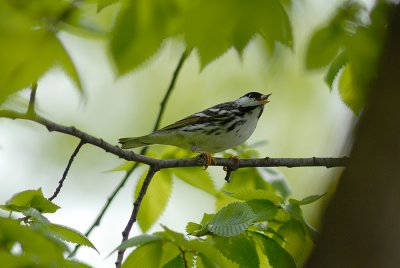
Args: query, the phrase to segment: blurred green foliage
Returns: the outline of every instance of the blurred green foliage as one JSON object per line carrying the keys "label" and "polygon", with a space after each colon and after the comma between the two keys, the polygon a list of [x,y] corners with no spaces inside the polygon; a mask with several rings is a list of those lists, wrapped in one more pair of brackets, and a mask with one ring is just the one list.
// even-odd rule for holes
{"label": "blurred green foliage", "polygon": [[[52,223],[41,213],[54,213],[60,207],[55,204],[44,197],[41,189],[37,190],[27,190],[16,194],[7,201],[5,205],[1,205],[0,208],[10,212],[10,218],[0,217],[0,262],[3,267],[79,267],[85,268],[90,266],[64,257],[64,253],[70,253],[68,246],[63,242],[66,241],[87,246],[96,250],[95,246],[82,234],[78,231],[69,227]],[[11,217],[13,213],[20,213],[25,216],[19,219],[15,219]]]}
{"label": "blurred green foliage", "polygon": [[225,52],[233,46],[240,54],[254,35],[261,34],[269,47],[273,48],[276,41],[290,46],[293,43],[289,18],[279,0],[264,1],[255,0],[245,2],[238,0],[211,1],[213,0],[195,1],[171,0],[172,1],[142,0],[140,1],[126,1],[120,14],[113,32],[113,37],[111,41],[111,52],[119,72],[124,73],[135,68],[155,53],[165,39],[174,36],[183,36],[188,48],[196,48],[199,52],[202,68]]}
{"label": "blurred green foliage", "polygon": [[[291,6],[290,1],[269,0],[271,1],[252,0],[251,3],[238,0],[230,1],[194,1],[172,0],[168,1],[148,0],[122,1],[120,8],[115,8],[116,22],[109,35],[103,35],[109,42],[111,55],[119,74],[124,74],[135,69],[156,53],[166,38],[182,38],[189,48],[194,48],[198,51],[202,68],[225,53],[228,49],[233,48],[241,54],[248,43],[256,34],[263,37],[267,51],[272,52],[277,41],[292,48],[293,38],[289,17],[285,9]],[[85,14],[85,3],[96,3],[98,12],[121,2],[119,1],[61,1],[51,0],[30,2],[13,0],[0,2],[0,27],[2,48],[0,54],[0,99],[0,104],[11,94],[29,86],[40,78],[53,66],[61,66],[75,82],[78,88],[82,90],[80,79],[72,60],[57,36],[59,30],[81,29],[81,33],[99,33],[101,27],[96,27],[96,23],[90,23]],[[326,78],[327,82],[331,88],[336,77],[341,72],[338,85],[340,94],[345,103],[358,115],[365,104],[371,79],[373,79],[385,34],[386,18],[388,3],[379,0],[369,16],[367,10],[357,2],[346,1],[324,27],[314,32],[308,47],[305,66],[310,69],[329,67]]]}
{"label": "blurred green foliage", "polygon": [[309,45],[306,60],[307,68],[312,69],[320,68],[330,65],[326,77],[326,81],[331,88],[336,77],[342,69],[338,84],[339,92],[344,102],[352,109],[354,113],[359,114],[365,105],[367,100],[371,82],[374,80],[381,50],[384,41],[387,25],[387,15],[389,4],[383,1],[378,1],[366,22],[365,16],[366,10],[358,2],[347,1],[338,9],[336,13],[325,26],[314,32]]}
{"label": "blurred green foliage", "polygon": [[[197,51],[203,68],[232,48],[241,55],[251,39],[257,36],[262,36],[266,52],[272,53],[278,42],[292,49],[294,43],[289,13],[291,1],[198,0],[194,1],[175,0],[165,1],[150,0],[124,1],[111,0],[83,1],[51,0],[35,1],[7,0],[0,3],[0,105],[10,95],[33,84],[54,66],[60,66],[75,83],[77,88],[82,91],[82,85],[74,64],[59,37],[59,32],[74,29],[85,37],[91,34],[100,34],[107,42],[113,64],[121,75],[136,69],[155,54],[165,40],[169,38],[181,38],[188,48]],[[316,231],[304,220],[302,206],[316,201],[322,196],[316,195],[299,200],[289,199],[290,191],[283,176],[270,169],[241,169],[232,173],[231,182],[217,189],[208,173],[198,168],[158,171],[143,201],[138,217],[138,223],[144,232],[148,231],[164,211],[170,198],[173,181],[178,179],[214,197],[217,209],[216,214],[205,214],[201,223],[188,222],[186,235],[175,232],[164,226],[164,231],[149,235],[134,237],[120,245],[117,249],[136,247],[125,261],[124,267],[149,265],[153,267],[188,267],[195,263],[197,267],[231,267],[240,266],[257,267],[262,264],[268,264],[273,267],[296,267],[308,253],[305,249],[316,237]],[[316,30],[311,37],[305,61],[308,69],[327,69],[326,82],[332,88],[337,78],[339,92],[345,103],[357,114],[361,112],[367,100],[369,86],[375,75],[387,23],[388,4],[379,0],[370,12],[355,2],[345,2],[323,27]],[[46,199],[40,189],[24,191],[15,195],[0,208],[15,214],[22,213],[23,219],[0,218],[0,263],[18,266],[47,267],[67,266],[88,267],[83,264],[68,260],[63,255],[69,251],[63,240],[96,248],[81,232],[65,226],[52,223],[42,214],[56,212],[60,207]],[[101,27],[87,19],[88,12],[85,5],[95,5],[99,13],[112,6],[115,17],[115,24],[109,26],[110,32],[103,31]],[[160,154],[150,155],[162,158],[180,158],[189,156],[179,150],[166,150]],[[242,157],[257,157],[257,153],[244,146],[236,149]],[[146,173],[141,176],[135,191],[136,197]],[[128,170],[132,165],[125,164],[114,171]]]}
{"label": "blurred green foliage", "polygon": [[75,81],[77,88],[82,89],[79,76],[69,55],[60,41],[57,36],[57,26],[63,21],[67,20],[69,15],[73,10],[67,1],[48,0],[42,1],[24,1],[11,0],[0,2],[0,42],[2,45],[0,52],[0,62],[2,63],[0,67],[0,105],[11,94],[23,88],[28,87],[42,76],[52,67],[56,65],[61,66],[70,77]]}

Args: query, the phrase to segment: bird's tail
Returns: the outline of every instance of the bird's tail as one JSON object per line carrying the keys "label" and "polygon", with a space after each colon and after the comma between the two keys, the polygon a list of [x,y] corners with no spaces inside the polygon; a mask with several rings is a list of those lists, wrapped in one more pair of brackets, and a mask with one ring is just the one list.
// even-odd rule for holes
{"label": "bird's tail", "polygon": [[152,144],[151,142],[147,141],[146,136],[143,136],[139,137],[119,138],[119,143],[121,144],[121,148],[123,149],[127,149],[141,147],[146,146]]}

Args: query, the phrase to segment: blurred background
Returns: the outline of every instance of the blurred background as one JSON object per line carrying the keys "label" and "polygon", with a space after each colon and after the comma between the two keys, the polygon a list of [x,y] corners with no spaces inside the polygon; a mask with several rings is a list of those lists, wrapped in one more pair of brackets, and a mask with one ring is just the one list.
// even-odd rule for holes
{"label": "blurred background", "polygon": [[[169,101],[162,122],[162,127],[183,117],[216,104],[235,99],[250,91],[272,93],[271,101],[267,106],[252,137],[248,141],[248,145],[263,141],[263,146],[257,147],[262,157],[339,157],[347,154],[351,144],[352,124],[355,119],[350,109],[343,104],[336,90],[331,91],[324,82],[324,70],[309,72],[304,67],[304,56],[311,32],[327,21],[341,1],[302,0],[293,2],[289,12],[294,34],[294,49],[279,45],[274,55],[267,55],[262,39],[255,36],[241,57],[233,49],[201,70],[197,53],[193,51],[185,62]],[[145,135],[152,130],[163,98],[177,63],[185,47],[179,38],[166,40],[156,55],[137,70],[118,78],[109,59],[106,43],[101,40],[84,38],[61,31],[60,37],[78,69],[85,90],[84,97],[80,94],[66,74],[60,69],[51,69],[38,83],[37,108],[41,115],[63,125],[71,125],[113,144],[121,137]],[[4,203],[12,194],[20,191],[42,187],[45,196],[50,196],[58,184],[69,158],[79,141],[66,135],[48,132],[42,125],[18,120],[0,119],[0,181],[3,186],[0,190],[0,203]],[[121,172],[108,172],[125,161],[90,145],[84,145],[74,162],[63,188],[55,203],[63,207],[56,213],[48,216],[51,221],[72,227],[84,233],[93,221],[109,195],[125,174]],[[111,267],[115,261],[115,257],[104,258],[121,242],[121,233],[129,218],[133,201],[133,188],[145,167],[135,172],[111,205],[100,225],[89,237],[101,254],[84,247],[79,250],[77,258],[95,267]],[[167,209],[151,231],[160,230],[160,223],[182,233],[188,221],[199,222],[204,212],[212,213],[215,209],[215,201],[213,197],[197,190],[178,180],[174,180],[174,187]],[[300,199],[309,195],[331,193],[336,179],[340,174],[341,168],[279,168],[287,179],[292,191],[292,197]],[[11,98],[6,105],[17,110],[28,102],[30,92],[26,90]],[[306,217],[312,224],[318,226],[318,218],[323,202],[305,207]],[[206,172],[210,172],[217,186],[224,185],[224,174],[220,168],[209,167]],[[113,12],[106,8],[100,14],[106,22],[112,21]],[[132,235],[141,233],[135,224]],[[373,1],[367,1],[366,5],[370,7]]]}

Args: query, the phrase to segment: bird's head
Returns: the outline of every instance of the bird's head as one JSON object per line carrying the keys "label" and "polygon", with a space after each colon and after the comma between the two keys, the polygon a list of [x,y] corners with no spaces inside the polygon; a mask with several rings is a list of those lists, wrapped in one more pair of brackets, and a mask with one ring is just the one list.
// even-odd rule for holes
{"label": "bird's head", "polygon": [[251,92],[249,93],[248,93],[236,100],[237,104],[242,107],[256,106],[263,105],[264,105],[270,101],[268,99],[271,94],[269,94],[265,95],[257,92]]}

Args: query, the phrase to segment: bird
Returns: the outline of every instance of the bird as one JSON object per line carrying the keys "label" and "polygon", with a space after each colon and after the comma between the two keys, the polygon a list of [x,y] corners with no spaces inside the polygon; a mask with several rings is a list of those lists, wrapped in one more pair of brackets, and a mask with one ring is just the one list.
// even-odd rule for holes
{"label": "bird", "polygon": [[129,149],[156,144],[171,145],[195,152],[205,154],[207,161],[214,162],[210,154],[221,152],[237,146],[245,142],[253,133],[256,128],[258,121],[264,110],[264,106],[269,102],[269,98],[271,94],[262,94],[258,92],[250,92],[237,99],[229,102],[221,103],[199,112],[193,114],[153,132],[147,135],[136,137],[120,138],[119,141],[122,149]]}

